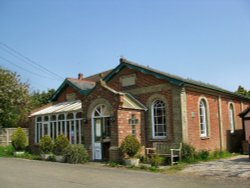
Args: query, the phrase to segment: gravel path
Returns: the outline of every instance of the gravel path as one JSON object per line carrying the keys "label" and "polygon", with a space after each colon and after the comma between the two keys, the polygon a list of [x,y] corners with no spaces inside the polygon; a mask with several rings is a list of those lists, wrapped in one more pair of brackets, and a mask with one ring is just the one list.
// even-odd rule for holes
{"label": "gravel path", "polygon": [[224,159],[210,162],[204,162],[196,164],[191,165],[184,169],[181,173],[184,173],[206,177],[228,178],[234,177],[238,178],[242,178],[250,180],[250,162],[248,156],[244,155],[240,155],[240,156],[233,157],[228,159]]}

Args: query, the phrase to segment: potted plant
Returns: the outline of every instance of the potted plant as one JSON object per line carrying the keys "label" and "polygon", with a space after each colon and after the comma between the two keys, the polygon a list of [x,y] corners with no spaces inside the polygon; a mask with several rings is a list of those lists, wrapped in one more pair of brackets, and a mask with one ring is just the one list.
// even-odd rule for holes
{"label": "potted plant", "polygon": [[123,141],[120,147],[121,152],[126,155],[125,160],[125,165],[128,166],[138,166],[139,164],[139,159],[134,156],[138,153],[139,149],[140,151],[141,146],[139,142],[136,137],[132,136],[133,135],[128,135]]}
{"label": "potted plant", "polygon": [[15,156],[22,155],[24,154],[24,150],[26,146],[27,142],[27,138],[25,133],[21,127],[18,127],[13,134],[11,138],[12,142],[12,146],[13,146],[15,150],[14,153]]}
{"label": "potted plant", "polygon": [[64,154],[64,150],[69,144],[68,138],[64,135],[59,135],[55,140],[53,148],[53,152],[55,156],[55,160],[58,162],[64,162],[65,160]]}
{"label": "potted plant", "polygon": [[47,135],[46,135],[40,139],[39,145],[42,153],[41,152],[41,156],[42,160],[48,160],[52,155],[51,150],[52,152],[53,144],[51,137]]}

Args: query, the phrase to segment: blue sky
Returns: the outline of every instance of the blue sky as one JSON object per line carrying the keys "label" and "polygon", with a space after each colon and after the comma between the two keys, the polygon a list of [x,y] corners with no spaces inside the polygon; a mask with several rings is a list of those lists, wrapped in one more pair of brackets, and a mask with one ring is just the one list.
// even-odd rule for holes
{"label": "blue sky", "polygon": [[[236,90],[239,84],[250,90],[249,68],[250,62],[250,1],[246,0],[126,0],[24,0],[0,0],[0,65],[16,72],[21,75],[23,81],[29,81],[31,90],[45,90],[49,88],[57,88],[62,83],[62,79],[54,78],[27,63],[7,52],[3,44],[8,46],[51,71],[63,77],[76,77],[80,71],[86,76],[113,68],[119,64],[119,59],[121,55],[129,60],[176,75],[216,85],[232,91]],[[18,67],[12,63],[19,65]]]}

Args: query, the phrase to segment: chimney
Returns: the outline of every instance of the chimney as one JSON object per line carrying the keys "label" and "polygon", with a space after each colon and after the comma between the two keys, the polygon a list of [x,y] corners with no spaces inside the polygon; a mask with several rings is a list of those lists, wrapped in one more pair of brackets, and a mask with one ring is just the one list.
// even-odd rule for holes
{"label": "chimney", "polygon": [[84,77],[82,73],[79,73],[78,76],[78,80],[82,80]]}

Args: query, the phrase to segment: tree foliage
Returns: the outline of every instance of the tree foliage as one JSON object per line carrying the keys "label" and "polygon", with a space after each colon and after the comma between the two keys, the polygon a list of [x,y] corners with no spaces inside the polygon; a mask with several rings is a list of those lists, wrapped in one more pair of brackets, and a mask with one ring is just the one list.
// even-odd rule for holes
{"label": "tree foliage", "polygon": [[24,150],[27,144],[27,138],[25,133],[21,127],[20,128],[19,126],[13,134],[11,138],[13,147],[14,147],[16,151],[20,151]]}
{"label": "tree foliage", "polygon": [[55,90],[53,89],[49,89],[45,92],[46,91],[39,92],[41,91],[35,91],[32,93],[31,94],[31,107],[32,109],[40,107],[44,105],[48,104],[49,100],[53,95],[55,92]]}
{"label": "tree foliage", "polygon": [[250,97],[250,90],[248,91],[242,86],[241,85],[237,88],[239,89],[235,92],[238,94]]}
{"label": "tree foliage", "polygon": [[24,121],[27,116],[29,112],[29,107],[30,103],[29,96],[29,87],[27,83],[22,83],[20,79],[20,76],[15,73],[0,67],[0,128],[5,127],[16,127],[20,121]]}

